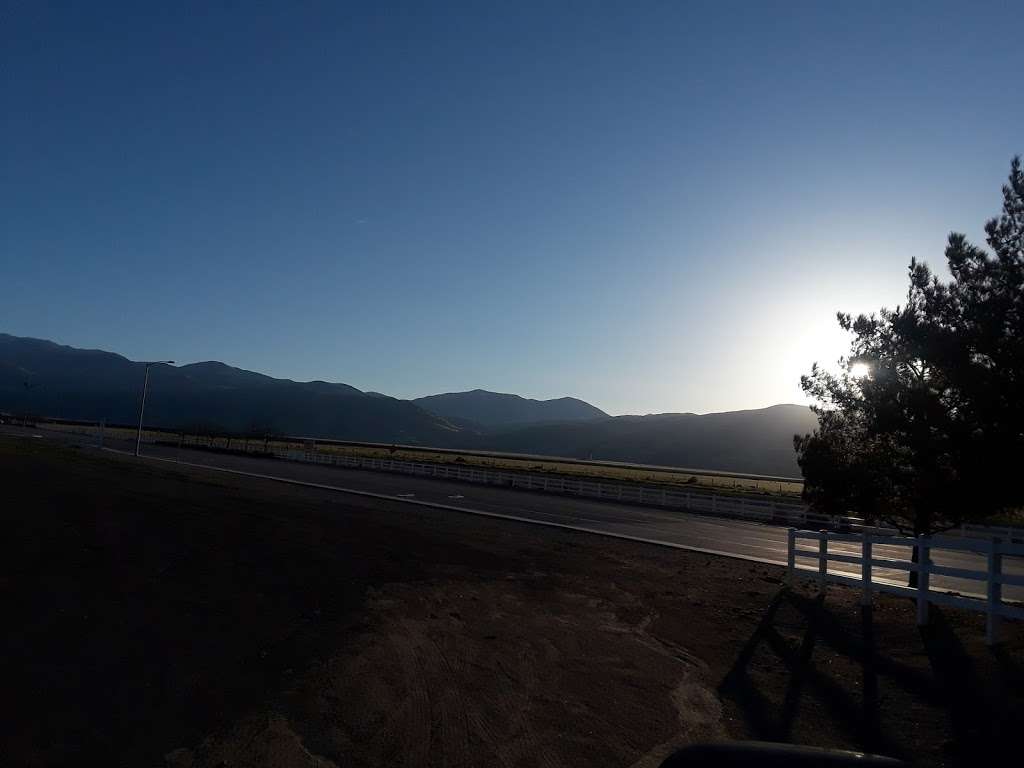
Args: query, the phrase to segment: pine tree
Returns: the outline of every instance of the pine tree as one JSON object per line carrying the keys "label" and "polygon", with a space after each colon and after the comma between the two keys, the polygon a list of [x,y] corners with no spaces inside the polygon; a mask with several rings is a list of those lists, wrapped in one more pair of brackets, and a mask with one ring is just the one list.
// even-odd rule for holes
{"label": "pine tree", "polygon": [[1019,157],[1013,160],[1008,184],[1003,189],[1003,211],[985,226],[989,251],[971,244],[963,234],[951,233],[945,254],[953,280],[943,283],[923,264],[911,260],[906,304],[868,316],[837,315],[841,327],[853,334],[850,351],[841,361],[845,371],[833,375],[816,365],[801,380],[802,389],[816,400],[820,427],[812,434],[793,438],[805,482],[805,499],[815,508],[833,514],[854,514],[915,534],[932,532],[1024,506],[1024,487],[1015,476],[1024,461],[1024,178]]}

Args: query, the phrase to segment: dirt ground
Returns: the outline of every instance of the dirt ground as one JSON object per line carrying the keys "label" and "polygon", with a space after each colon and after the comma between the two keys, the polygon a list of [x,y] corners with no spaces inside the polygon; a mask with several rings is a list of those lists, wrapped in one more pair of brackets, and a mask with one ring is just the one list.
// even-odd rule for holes
{"label": "dirt ground", "polygon": [[878,751],[922,765],[968,765],[1018,742],[1024,720],[1024,631],[1008,623],[1008,643],[994,653],[984,647],[981,615],[934,609],[932,625],[918,632],[912,606],[902,599],[880,599],[872,611],[862,612],[855,592],[834,586],[823,603],[807,588],[783,589],[780,568],[566,531],[366,499],[0,437],[0,511],[3,527],[0,587],[6,630],[0,638],[3,765],[251,766],[655,766],[670,749],[692,741],[755,738]]}

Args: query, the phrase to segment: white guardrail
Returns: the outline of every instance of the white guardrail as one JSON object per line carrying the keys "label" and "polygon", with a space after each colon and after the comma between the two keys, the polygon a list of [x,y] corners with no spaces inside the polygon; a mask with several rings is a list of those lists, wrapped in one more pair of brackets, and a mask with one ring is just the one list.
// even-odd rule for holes
{"label": "white guardrail", "polygon": [[[655,506],[679,509],[702,514],[790,526],[813,526],[851,532],[866,531],[876,534],[897,534],[894,529],[866,525],[862,518],[843,516],[831,516],[813,512],[803,505],[742,496],[676,489],[666,486],[648,486],[637,484],[619,484],[606,480],[572,478],[561,475],[550,475],[447,464],[351,456],[313,451],[293,450],[273,451],[275,457],[293,461],[432,477],[551,493],[566,494],[646,506]],[[945,534],[965,538],[986,538],[998,535],[1008,541],[1024,543],[1024,528],[965,525]]]}
{"label": "white guardrail", "polygon": [[[803,504],[772,501],[745,496],[716,494],[712,491],[679,490],[666,485],[644,486],[636,483],[622,484],[596,479],[576,479],[561,475],[547,475],[518,471],[504,471],[437,463],[347,456],[321,452],[307,446],[305,450],[274,450],[270,454],[286,460],[434,477],[553,493],[561,493],[649,506],[675,508],[708,515],[784,525],[815,526],[852,532],[864,531],[876,534],[896,534],[895,529],[866,525],[864,519],[850,516],[831,516],[813,512]],[[1024,543],[1024,528],[967,524],[948,531],[943,536],[981,538],[999,537],[1011,542]],[[74,422],[75,427],[98,428],[99,445],[103,444],[103,423]],[[243,451],[267,456],[256,441],[252,446],[245,440]],[[284,438],[295,441],[301,440],[315,446],[315,440],[307,438]],[[153,438],[144,436],[144,442],[153,442]]]}
{"label": "white guardrail", "polygon": [[577,479],[564,476],[505,471],[476,467],[436,463],[348,456],[313,451],[289,450],[273,452],[276,457],[287,460],[432,477],[551,493],[559,493],[633,504],[674,508],[710,515],[789,525],[815,525],[856,529],[864,523],[860,518],[838,518],[811,512],[801,505],[744,497],[678,490],[663,486],[647,486],[636,484],[621,484],[595,479]]}
{"label": "white guardrail", "polygon": [[[1002,585],[1024,586],[1024,575],[1008,574],[1003,571],[1003,556],[1024,556],[1024,544],[1003,541],[998,538],[907,537],[800,530],[791,528],[788,533],[787,580],[791,585],[798,575],[815,580],[823,593],[829,581],[862,588],[862,605],[871,606],[873,591],[886,592],[913,598],[917,604],[917,622],[920,627],[928,623],[928,604],[934,603],[986,613],[986,644],[993,645],[999,642],[999,627],[1002,617],[1024,619],[1024,607],[1003,602]],[[930,575],[944,576],[984,583],[984,599],[930,589]],[[930,556],[937,550],[973,553],[985,557],[986,569],[982,570],[937,565]],[[879,568],[918,573],[917,587],[912,587],[873,578],[873,568]],[[893,545],[917,550],[917,561],[875,557],[872,550],[875,545]],[[829,562],[847,563],[861,566],[859,577],[828,571]],[[831,542],[860,543],[860,553],[828,551]],[[817,540],[817,548],[800,548],[797,543],[802,539]],[[816,567],[797,566],[797,558],[816,559]]]}

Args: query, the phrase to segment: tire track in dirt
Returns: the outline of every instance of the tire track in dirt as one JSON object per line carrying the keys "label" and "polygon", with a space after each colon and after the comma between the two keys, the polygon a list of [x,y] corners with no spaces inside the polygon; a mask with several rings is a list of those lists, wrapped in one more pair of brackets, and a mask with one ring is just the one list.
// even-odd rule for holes
{"label": "tire track in dirt", "polygon": [[441,669],[440,693],[434,713],[434,725],[440,739],[441,760],[443,768],[462,768],[470,764],[469,727],[467,712],[467,699],[459,682],[464,667],[458,636],[454,634],[446,634],[441,637],[448,649],[442,648],[441,644],[432,638],[426,638],[434,649],[436,658],[440,661]]}
{"label": "tire track in dirt", "polygon": [[469,722],[464,698],[456,687],[447,687],[441,694],[437,712],[440,724],[440,734],[442,767],[447,768],[464,768],[470,764]]}
{"label": "tire track in dirt", "polygon": [[403,744],[401,764],[414,768],[428,768],[431,751],[432,717],[428,683],[418,640],[423,632],[416,621],[407,620],[399,622],[398,631],[388,635],[388,642],[399,662],[402,672],[402,684],[406,692],[406,696],[392,724],[401,736],[393,741]]}

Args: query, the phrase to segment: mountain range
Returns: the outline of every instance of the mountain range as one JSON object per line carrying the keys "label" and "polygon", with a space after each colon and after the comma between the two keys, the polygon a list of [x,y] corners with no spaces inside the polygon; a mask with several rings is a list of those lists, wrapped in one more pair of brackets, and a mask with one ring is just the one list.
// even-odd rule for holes
{"label": "mountain range", "polygon": [[[343,383],[281,379],[211,361],[178,366],[157,364],[152,367],[145,423],[154,426],[252,432],[546,455],[791,476],[798,475],[791,437],[814,429],[817,417],[805,406],[781,405],[763,409],[699,415],[690,413],[613,417],[577,397],[537,400],[483,390],[427,396],[410,401],[361,390]],[[44,340],[0,334],[0,411],[128,424],[136,421],[145,365],[107,351],[79,349]]]}
{"label": "mountain range", "polygon": [[544,423],[583,421],[610,417],[607,413],[584,401],[570,397],[545,400],[528,399],[513,394],[497,393],[479,389],[466,392],[450,393],[421,397],[411,401],[426,410],[448,419],[457,424],[462,424],[471,428],[482,427],[489,429]]}

